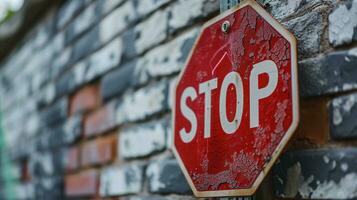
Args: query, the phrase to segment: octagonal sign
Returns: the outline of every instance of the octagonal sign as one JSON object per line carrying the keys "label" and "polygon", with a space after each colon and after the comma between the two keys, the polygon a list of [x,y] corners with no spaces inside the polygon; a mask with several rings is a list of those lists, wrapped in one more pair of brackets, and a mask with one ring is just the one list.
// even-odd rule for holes
{"label": "octagonal sign", "polygon": [[200,197],[219,196],[244,196],[253,194],[274,163],[296,128],[298,123],[298,98],[296,41],[293,35],[275,20],[255,1],[247,0],[235,9],[230,11],[208,22],[204,27],[191,52],[184,69],[180,75],[176,88],[173,118],[174,133],[173,150],[186,177],[195,195]]}

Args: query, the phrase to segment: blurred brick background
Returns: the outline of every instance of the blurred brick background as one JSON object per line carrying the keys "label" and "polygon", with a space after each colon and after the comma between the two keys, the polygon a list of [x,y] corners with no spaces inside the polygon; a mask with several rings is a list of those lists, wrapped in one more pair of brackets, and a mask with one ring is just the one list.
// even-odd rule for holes
{"label": "blurred brick background", "polygon": [[[0,111],[2,119],[0,142],[0,199],[51,199],[118,199],[139,200],[194,199],[177,163],[170,150],[172,133],[170,121],[172,88],[203,23],[209,19],[219,14],[219,0],[67,0],[47,5],[42,16],[22,33],[26,36],[16,40],[16,48],[7,50],[7,55],[2,58],[0,68]],[[256,198],[261,199],[305,198],[310,199],[357,199],[357,139],[357,92],[357,40],[357,0],[259,0],[272,15],[292,32],[298,38],[301,117],[300,126],[289,146],[258,192]]]}

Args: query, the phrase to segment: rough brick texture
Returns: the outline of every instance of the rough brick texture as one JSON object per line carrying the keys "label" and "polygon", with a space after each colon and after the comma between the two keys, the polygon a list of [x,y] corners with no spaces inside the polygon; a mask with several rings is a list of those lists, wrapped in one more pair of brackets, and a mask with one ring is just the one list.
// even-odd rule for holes
{"label": "rough brick texture", "polygon": [[82,167],[85,167],[91,165],[99,164],[103,164],[113,160],[116,154],[115,153],[116,138],[112,136],[104,138],[99,138],[92,141],[87,142],[82,146],[81,151],[81,163]]}
{"label": "rough brick texture", "polygon": [[65,180],[65,192],[66,196],[71,197],[90,196],[94,196],[98,193],[99,179],[98,173],[97,171],[92,169],[93,170],[88,170],[78,173],[79,174],[68,175]]}
{"label": "rough brick texture", "polygon": [[70,101],[69,110],[70,108],[70,114],[75,114],[73,113],[80,112],[89,111],[95,109],[99,104],[99,92],[98,88],[94,85],[89,85],[81,89],[73,95]]}
{"label": "rough brick texture", "polygon": [[[23,38],[16,38],[16,48],[6,50],[9,54],[0,63],[0,199],[32,200],[81,199],[174,200],[195,199],[171,151],[172,143],[171,111],[173,106],[173,88],[204,22],[219,14],[219,0],[65,0],[46,8],[44,15],[38,17],[36,25],[28,29]],[[299,127],[281,158],[256,194],[256,199],[268,200],[289,198],[324,199],[357,199],[356,165],[357,113],[357,0],[258,0],[266,10],[296,36],[298,43],[298,59],[300,106],[300,122]],[[0,48],[4,40],[0,34]],[[0,32],[3,27],[0,22]]]}

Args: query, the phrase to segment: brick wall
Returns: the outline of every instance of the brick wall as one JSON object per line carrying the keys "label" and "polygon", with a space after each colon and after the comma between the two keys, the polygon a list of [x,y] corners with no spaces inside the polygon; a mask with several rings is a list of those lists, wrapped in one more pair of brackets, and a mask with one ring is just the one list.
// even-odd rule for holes
{"label": "brick wall", "polygon": [[[119,199],[137,200],[166,199],[194,199],[177,163],[170,150],[170,143],[172,131],[170,122],[172,87],[203,23],[219,13],[219,0],[78,0],[65,2],[49,11],[18,44],[16,49],[0,63],[0,108],[2,119],[2,133],[0,139],[0,199]],[[301,123],[291,143],[258,192],[257,199],[294,198],[329,199],[346,199],[357,198],[357,136],[357,105],[357,37],[357,0],[342,1],[337,0],[259,0],[269,12],[295,34],[298,40],[301,117]]]}

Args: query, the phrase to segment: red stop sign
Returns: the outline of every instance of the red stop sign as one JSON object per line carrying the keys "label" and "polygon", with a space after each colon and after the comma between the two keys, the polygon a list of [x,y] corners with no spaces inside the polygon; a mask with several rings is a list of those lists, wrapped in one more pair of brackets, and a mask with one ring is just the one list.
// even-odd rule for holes
{"label": "red stop sign", "polygon": [[294,36],[285,29],[254,1],[246,1],[237,8],[207,23],[204,27],[187,61],[186,65],[179,78],[175,93],[174,113],[174,151],[184,173],[196,196],[227,196],[252,195],[262,181],[296,128],[298,123],[298,97],[296,41]]}

